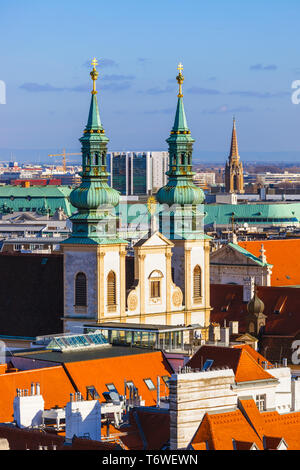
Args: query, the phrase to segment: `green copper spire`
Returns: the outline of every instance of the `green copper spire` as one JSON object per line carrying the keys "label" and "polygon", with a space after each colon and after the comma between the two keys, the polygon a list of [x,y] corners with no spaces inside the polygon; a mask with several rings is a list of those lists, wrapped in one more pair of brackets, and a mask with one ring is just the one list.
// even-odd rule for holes
{"label": "green copper spire", "polygon": [[93,87],[88,120],[82,137],[79,139],[82,145],[82,181],[80,186],[72,191],[70,195],[70,201],[73,206],[78,208],[78,212],[71,217],[73,224],[73,232],[71,238],[64,243],[105,243],[109,238],[109,242],[119,243],[120,241],[116,235],[116,217],[111,213],[119,201],[119,193],[108,185],[107,158],[107,144],[109,140],[106,135],[100,119],[99,109],[97,100],[96,81],[99,74],[96,68],[97,62],[95,58],[92,62],[93,68],[90,74],[93,81]]}
{"label": "green copper spire", "polygon": [[[169,171],[165,174],[169,177],[167,185],[161,188],[156,195],[158,202],[162,204],[166,204],[170,207],[177,204],[180,208],[176,210],[177,215],[179,209],[180,217],[187,216],[188,211],[193,220],[192,224],[194,228],[198,223],[195,224],[194,215],[197,212],[195,206],[203,203],[204,199],[204,194],[202,190],[194,184],[193,180],[192,163],[192,155],[194,139],[191,136],[184,109],[182,87],[184,77],[182,73],[183,69],[181,62],[178,67],[179,74],[176,78],[179,86],[178,100],[174,124],[167,142],[169,146]],[[174,219],[173,228],[171,226],[171,233],[166,235],[170,237],[175,236],[173,232],[176,224]],[[189,210],[186,206],[190,206]],[[188,234],[183,234],[184,237]]]}
{"label": "green copper spire", "polygon": [[96,94],[93,94],[91,99],[91,103],[90,108],[86,130],[103,130],[103,128],[101,123],[100,116]]}

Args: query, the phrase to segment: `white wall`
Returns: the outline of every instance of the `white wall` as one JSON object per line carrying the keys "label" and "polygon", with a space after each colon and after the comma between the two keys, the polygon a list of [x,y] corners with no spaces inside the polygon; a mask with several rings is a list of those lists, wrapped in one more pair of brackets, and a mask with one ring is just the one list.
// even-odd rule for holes
{"label": "white wall", "polygon": [[[97,318],[97,278],[96,274],[97,270],[97,259],[96,252],[72,251],[66,250],[64,254],[64,285],[65,289],[64,300],[64,315],[81,316],[84,314],[88,317],[93,318]],[[87,279],[87,309],[80,309],[80,312],[74,308],[75,300],[75,275],[80,272],[86,273]]]}
{"label": "white wall", "polygon": [[[105,254],[104,259],[104,286],[100,286],[100,295],[104,295],[104,315],[113,316],[115,315],[118,316],[120,315],[120,263],[119,248],[115,251],[110,251]],[[111,270],[115,272],[116,276],[116,292],[117,306],[115,312],[109,312],[107,309],[107,276]]]}
{"label": "white wall", "polygon": [[68,402],[66,406],[66,439],[68,440],[72,439],[75,434],[78,437],[82,436],[86,433],[88,433],[91,440],[101,440],[101,406],[99,400],[90,400],[88,401],[76,401]]}

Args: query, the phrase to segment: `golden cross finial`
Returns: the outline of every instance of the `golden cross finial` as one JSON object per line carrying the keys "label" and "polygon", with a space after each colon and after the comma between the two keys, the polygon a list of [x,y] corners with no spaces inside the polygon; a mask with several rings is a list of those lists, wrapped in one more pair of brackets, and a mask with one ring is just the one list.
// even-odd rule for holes
{"label": "golden cross finial", "polygon": [[97,60],[98,59],[94,58],[91,63],[93,66],[94,71],[95,69],[98,64]]}
{"label": "golden cross finial", "polygon": [[91,62],[93,69],[90,73],[91,77],[93,81],[93,89],[91,93],[93,94],[97,94],[96,87],[96,81],[99,75],[99,74],[96,69],[96,67],[98,64],[97,60],[95,57]]}
{"label": "golden cross finial", "polygon": [[182,63],[180,62],[178,65],[177,69],[179,72],[178,77],[177,75],[176,79],[179,85],[179,90],[178,97],[183,97],[182,90],[182,85],[184,80],[184,76],[182,75],[183,67]]}
{"label": "golden cross finial", "polygon": [[178,64],[177,71],[178,69],[179,73],[180,75],[183,70],[183,66],[181,62]]}

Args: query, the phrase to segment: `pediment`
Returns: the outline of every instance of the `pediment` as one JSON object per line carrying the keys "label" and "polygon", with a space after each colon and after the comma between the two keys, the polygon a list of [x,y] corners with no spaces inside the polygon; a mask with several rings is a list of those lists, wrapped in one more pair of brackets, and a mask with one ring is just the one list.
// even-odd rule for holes
{"label": "pediment", "polygon": [[141,246],[145,247],[156,246],[166,247],[168,246],[172,247],[174,246],[172,242],[159,232],[158,231],[153,234],[153,235],[146,239],[143,239],[139,241],[135,244],[136,247]]}
{"label": "pediment", "polygon": [[235,265],[251,265],[256,266],[259,264],[255,262],[255,259],[252,259],[245,254],[232,247],[232,246],[227,245],[214,252],[210,253],[210,264]]}

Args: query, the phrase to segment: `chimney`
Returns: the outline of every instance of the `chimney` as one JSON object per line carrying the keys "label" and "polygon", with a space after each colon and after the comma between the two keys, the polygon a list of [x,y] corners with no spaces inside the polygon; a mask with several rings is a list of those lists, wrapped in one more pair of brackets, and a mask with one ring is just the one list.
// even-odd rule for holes
{"label": "chimney", "polygon": [[228,327],[222,327],[220,330],[220,339],[221,343],[222,343],[226,346],[230,345],[229,344],[230,336],[230,328]]}
{"label": "chimney", "polygon": [[237,321],[231,321],[229,322],[230,334],[238,334],[239,330],[239,322]]}
{"label": "chimney", "polygon": [[160,405],[160,376],[157,376],[157,398],[156,407],[158,407],[159,409]]}
{"label": "chimney", "polygon": [[209,341],[214,342],[219,341],[220,339],[220,325],[218,324],[211,323],[209,326]]}
{"label": "chimney", "polygon": [[218,411],[220,408],[224,411],[237,407],[237,393],[231,388],[235,381],[233,370],[229,369],[226,370],[216,370],[204,372],[188,372],[180,374],[173,374],[170,379],[169,383],[170,421],[170,450],[186,449],[194,435],[206,412]]}
{"label": "chimney", "polygon": [[259,257],[263,263],[266,263],[267,261],[266,256],[265,252],[266,254],[266,249],[265,251],[264,246],[265,245],[261,244],[260,255],[260,257]]}
{"label": "chimney", "polygon": [[[77,401],[71,401],[67,403],[66,408],[65,423],[66,421],[66,439],[69,443],[73,438],[75,436],[79,437],[88,434],[91,440],[101,441],[101,403],[97,400],[88,400],[86,401],[81,399]],[[82,395],[77,395],[78,397]]]}
{"label": "chimney", "polygon": [[248,276],[243,279],[244,283],[243,284],[243,301],[248,303],[253,297],[254,296],[255,284],[255,278],[252,276]]}
{"label": "chimney", "polygon": [[[32,394],[28,394],[28,390],[23,390],[17,389],[17,394],[14,399],[13,405],[14,415],[14,420],[19,428],[36,427],[42,425],[42,417],[44,409],[44,398],[40,395]],[[34,384],[31,385],[34,387]]]}

